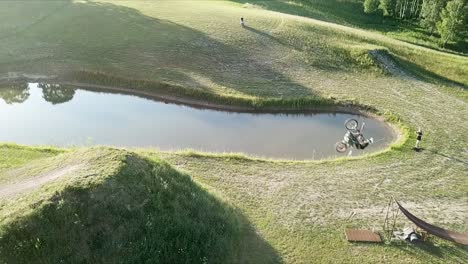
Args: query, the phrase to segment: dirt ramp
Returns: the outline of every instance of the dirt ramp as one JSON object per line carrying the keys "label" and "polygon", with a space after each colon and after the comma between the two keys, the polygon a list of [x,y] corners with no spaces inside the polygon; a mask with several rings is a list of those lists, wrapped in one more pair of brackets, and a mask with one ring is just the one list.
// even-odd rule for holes
{"label": "dirt ramp", "polygon": [[21,181],[0,185],[0,199],[5,198],[9,198],[13,197],[22,193],[28,192],[38,188],[43,185],[49,182],[70,174],[80,169],[81,165],[68,165],[63,167],[51,170]]}
{"label": "dirt ramp", "polygon": [[371,50],[367,53],[373,61],[383,70],[387,73],[390,74],[403,77],[408,77],[406,78],[412,77],[402,69],[388,52],[389,51],[383,50]]}
{"label": "dirt ramp", "polygon": [[0,199],[15,198],[20,195],[25,195],[38,189],[44,185],[51,184],[65,178],[73,178],[73,181],[79,178],[85,181],[92,181],[94,176],[100,173],[105,174],[113,173],[117,170],[121,160],[125,158],[128,153],[122,150],[102,147],[97,147],[86,149],[79,149],[61,154],[53,157],[33,161],[22,166],[18,167],[2,172],[0,179]]}

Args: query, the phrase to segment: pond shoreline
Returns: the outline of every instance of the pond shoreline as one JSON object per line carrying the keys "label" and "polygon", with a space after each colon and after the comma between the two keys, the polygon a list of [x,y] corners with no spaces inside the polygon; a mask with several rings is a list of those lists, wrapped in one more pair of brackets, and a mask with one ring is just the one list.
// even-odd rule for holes
{"label": "pond shoreline", "polygon": [[365,109],[367,107],[352,104],[346,105],[319,105],[309,106],[305,105],[297,108],[293,107],[277,106],[260,106],[256,107],[252,106],[235,104],[224,104],[213,100],[197,98],[191,98],[187,96],[178,96],[166,94],[158,90],[152,91],[115,86],[76,81],[69,81],[56,75],[52,76],[35,74],[26,74],[22,73],[7,77],[0,77],[0,84],[22,81],[27,82],[52,82],[57,84],[68,85],[78,89],[82,89],[97,92],[104,92],[135,96],[147,99],[159,101],[163,103],[170,104],[180,105],[202,110],[211,110],[238,113],[265,114],[320,114],[324,113],[337,114],[353,114],[375,119],[384,123],[392,132],[393,142],[389,144],[388,149],[397,144],[401,145],[406,141],[402,131],[394,122],[388,121],[385,117],[374,112],[373,108]]}
{"label": "pond shoreline", "polygon": [[294,114],[334,113],[356,114],[377,119],[381,121],[385,121],[383,117],[371,112],[363,106],[350,104],[346,105],[333,104],[329,105],[319,105],[295,107],[275,106],[254,106],[235,104],[226,104],[207,99],[193,98],[186,96],[181,96],[166,94],[160,91],[149,91],[140,89],[128,88],[122,86],[97,84],[77,81],[69,81],[65,78],[58,77],[57,75],[49,75],[30,74],[17,73],[11,74],[7,77],[0,77],[0,84],[4,84],[21,81],[34,83],[37,82],[52,82],[58,84],[73,86],[77,88],[99,92],[102,91],[119,93],[127,95],[133,95],[168,103],[187,106],[199,109],[207,109],[231,112],[249,113]]}
{"label": "pond shoreline", "polygon": [[237,105],[230,105],[213,102],[206,100],[177,96],[163,94],[156,92],[152,92],[141,90],[121,87],[84,83],[63,81],[58,84],[68,85],[87,90],[98,91],[114,92],[127,95],[132,95],[152,99],[166,103],[181,105],[199,109],[207,109],[228,112],[248,113],[271,114],[298,114],[331,113],[341,113],[361,115],[378,119],[378,116],[352,106],[324,106],[302,107],[301,109],[297,109],[282,107],[272,107],[270,106],[256,107]]}

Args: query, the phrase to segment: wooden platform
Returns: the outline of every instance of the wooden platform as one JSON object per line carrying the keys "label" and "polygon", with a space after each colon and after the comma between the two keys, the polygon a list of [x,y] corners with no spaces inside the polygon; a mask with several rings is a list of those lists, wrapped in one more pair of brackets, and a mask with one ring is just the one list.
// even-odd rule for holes
{"label": "wooden platform", "polygon": [[365,230],[347,229],[346,231],[345,229],[346,238],[348,241],[355,242],[364,242],[381,243],[382,241],[380,235],[377,233],[369,230]]}

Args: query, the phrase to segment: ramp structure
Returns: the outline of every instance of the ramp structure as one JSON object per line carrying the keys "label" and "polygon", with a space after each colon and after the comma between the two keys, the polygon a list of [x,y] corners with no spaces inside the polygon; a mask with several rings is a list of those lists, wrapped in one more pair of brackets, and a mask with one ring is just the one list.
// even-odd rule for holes
{"label": "ramp structure", "polygon": [[464,245],[468,245],[468,233],[461,233],[444,229],[440,227],[435,226],[424,221],[420,219],[412,214],[402,206],[399,202],[395,200],[401,212],[411,221],[417,226],[422,229],[428,232],[428,233],[446,240],[452,241]]}
{"label": "ramp structure", "polygon": [[346,231],[345,229],[345,234],[348,241],[355,242],[367,242],[378,243],[382,242],[381,238],[378,233],[369,230],[365,230],[347,229]]}

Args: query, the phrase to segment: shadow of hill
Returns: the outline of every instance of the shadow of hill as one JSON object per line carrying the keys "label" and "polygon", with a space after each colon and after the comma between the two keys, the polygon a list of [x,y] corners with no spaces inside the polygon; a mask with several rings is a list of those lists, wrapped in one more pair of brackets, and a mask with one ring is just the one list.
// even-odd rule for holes
{"label": "shadow of hill", "polygon": [[436,44],[438,37],[435,37],[424,29],[415,21],[403,21],[383,16],[377,12],[373,14],[365,14],[362,1],[354,0],[280,0],[229,0],[237,3],[246,4],[253,4],[269,10],[294,15],[306,17],[347,26],[386,33],[398,33],[411,32],[418,33],[413,42],[400,37],[395,38],[408,43],[462,56],[468,56],[468,42],[466,37],[455,43],[448,44],[445,48],[441,48],[436,45],[426,45],[419,43],[422,40]]}
{"label": "shadow of hill", "polygon": [[466,166],[468,170],[468,160],[458,157],[456,157],[452,155],[450,155],[443,153],[437,149],[428,149],[428,151],[436,155],[438,155],[451,161],[457,162]]}
{"label": "shadow of hill", "polygon": [[448,49],[434,46],[427,45],[422,43],[413,42],[406,40],[402,38],[398,38],[399,41],[405,42],[414,45],[443,52],[460,56],[464,57],[468,57],[468,53],[464,53],[464,51],[468,51],[468,43],[463,41],[462,41],[457,45],[453,45],[452,43],[448,44],[447,45]]}
{"label": "shadow of hill", "polygon": [[[284,46],[288,46],[288,44],[276,37],[271,34],[269,34],[260,30],[254,28],[248,25],[244,25],[243,28],[254,33],[267,38]],[[301,49],[302,48],[298,47],[291,46],[291,48],[301,51]]]}
{"label": "shadow of hill", "polygon": [[[243,4],[250,4],[257,5],[263,8],[273,11],[311,18],[352,27],[356,27],[368,30],[380,31],[385,33],[411,31],[419,33],[418,38],[423,38],[430,42],[431,35],[414,21],[400,21],[395,19],[384,17],[377,13],[371,14],[365,14],[362,1],[357,1],[349,0],[345,1],[341,0],[265,0],[229,0],[231,1]],[[466,56],[468,51],[468,42],[463,38],[461,41],[455,44],[451,43],[444,49],[432,46],[426,46],[429,48],[459,55]],[[412,44],[425,46],[414,42],[402,40]]]}
{"label": "shadow of hill", "polygon": [[[290,90],[299,95],[313,95],[311,90],[296,83],[282,73],[274,69],[271,64],[263,59],[259,59],[255,50],[262,48],[268,49],[273,43],[257,44],[264,47],[244,46],[235,42],[231,42],[216,40],[205,33],[167,20],[163,20],[145,15],[138,10],[127,7],[111,4],[88,4],[75,4],[74,7],[82,12],[84,7],[91,14],[106,14],[106,19],[99,21],[98,25],[113,25],[106,32],[116,32],[114,28],[126,33],[118,38],[112,38],[112,43],[118,43],[120,39],[128,39],[118,46],[109,43],[109,57],[121,64],[129,64],[126,69],[133,74],[123,73],[131,77],[140,75],[142,70],[147,73],[142,77],[146,78],[150,75],[173,82],[181,79],[195,88],[202,88],[212,92],[211,84],[233,89],[243,94],[254,96],[279,96],[280,90]],[[137,71],[131,72],[136,65]],[[119,58],[114,58],[115,54]]]}
{"label": "shadow of hill", "polygon": [[386,19],[376,14],[364,14],[362,2],[358,1],[326,0],[318,0],[313,1],[307,0],[294,0],[290,1],[284,0],[231,0],[231,1],[244,4],[253,4],[269,10],[295,15],[312,18],[324,21],[336,23],[351,26],[357,26],[369,29],[389,31],[400,29],[399,24],[395,21]]}
{"label": "shadow of hill", "polygon": [[[104,72],[139,79],[146,79],[172,82],[190,88],[199,88],[213,92],[213,87],[232,89],[242,94],[254,96],[315,96],[311,89],[299,84],[274,68],[275,60],[265,51],[261,58],[256,51],[270,49],[272,45],[277,45],[275,41],[257,42],[254,47],[242,39],[232,42],[222,42],[211,37],[205,33],[173,22],[148,16],[135,9],[109,3],[75,2],[24,31],[6,40],[2,45],[6,47],[15,47],[15,51],[2,61],[0,69],[44,72],[44,69],[56,72],[67,70],[86,70]],[[326,57],[334,58],[330,50],[330,56],[321,57],[322,64],[327,64]],[[254,37],[245,30],[245,39]],[[31,43],[41,43],[41,47],[33,47]]]}
{"label": "shadow of hill", "polygon": [[12,222],[6,226],[0,226],[0,259],[6,263],[240,263],[263,263],[280,262],[280,258],[272,247],[256,234],[246,218],[211,195],[192,181],[190,177],[177,171],[165,162],[145,160],[133,155],[127,155],[117,174],[106,177],[102,182],[86,187],[79,184],[85,179],[74,179],[75,184],[56,193],[52,198],[34,206],[36,210],[29,215]]}
{"label": "shadow of hill", "polygon": [[448,85],[453,85],[461,88],[468,91],[468,86],[465,84],[448,78],[427,70],[420,66],[414,63],[399,56],[392,56],[393,59],[400,65],[402,69],[414,75],[418,78],[426,82],[434,83],[440,83]]}
{"label": "shadow of hill", "polygon": [[388,246],[399,250],[409,255],[415,256],[418,254],[428,254],[433,256],[442,262],[449,256],[453,263],[464,263],[463,259],[465,259],[468,253],[468,247],[441,240],[442,239],[432,237],[427,240],[414,243],[410,243],[405,241],[394,242],[387,245]]}

